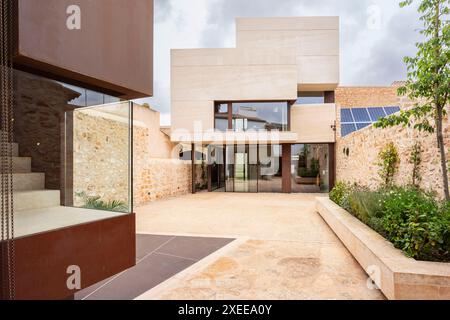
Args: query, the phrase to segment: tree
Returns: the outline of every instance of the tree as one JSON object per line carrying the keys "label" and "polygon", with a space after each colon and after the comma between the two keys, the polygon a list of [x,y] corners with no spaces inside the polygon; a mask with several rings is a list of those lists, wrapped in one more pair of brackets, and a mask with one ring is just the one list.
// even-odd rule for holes
{"label": "tree", "polygon": [[[397,125],[412,126],[419,131],[436,134],[436,139],[439,150],[442,170],[442,182],[446,200],[450,201],[448,174],[446,152],[443,133],[443,119],[446,115],[450,99],[450,26],[448,18],[450,13],[450,0],[421,0],[417,11],[421,14],[420,19],[425,27],[420,32],[424,37],[423,41],[416,44],[418,50],[415,57],[405,57],[404,61],[407,66],[407,79],[404,85],[398,89],[398,95],[407,96],[416,103],[409,109],[382,119],[375,123],[375,127],[384,128]],[[404,7],[412,4],[414,0],[401,1],[400,6]]]}

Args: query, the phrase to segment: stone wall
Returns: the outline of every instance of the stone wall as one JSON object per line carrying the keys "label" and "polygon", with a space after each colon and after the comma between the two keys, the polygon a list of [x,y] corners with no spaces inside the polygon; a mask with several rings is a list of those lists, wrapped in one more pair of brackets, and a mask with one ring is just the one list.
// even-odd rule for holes
{"label": "stone wall", "polygon": [[90,196],[99,196],[102,200],[107,201],[117,200],[128,203],[129,193],[129,139],[128,122],[126,118],[112,115],[98,111],[100,108],[82,110],[84,109],[74,111],[73,120],[73,178],[74,204],[78,206],[82,205],[82,199],[75,194],[83,192]]}
{"label": "stone wall", "polygon": [[139,173],[135,174],[135,184],[134,193],[135,205],[139,206],[154,201],[190,193],[191,191],[191,164],[189,161],[185,161],[174,159],[148,159],[147,163],[145,167],[134,167],[139,170]]}
{"label": "stone wall", "polygon": [[75,92],[64,87],[57,82],[34,75],[16,70],[14,70],[14,141],[19,144],[20,157],[32,157],[32,172],[45,172],[45,187],[48,189],[55,189],[57,190],[61,188],[61,162],[62,128],[64,124],[64,113],[73,109],[67,102],[79,96],[79,93]]}
{"label": "stone wall", "polygon": [[[128,197],[128,145],[128,121],[126,117],[120,116],[118,110],[109,110],[105,112],[101,107],[95,110],[89,109],[75,112],[74,119],[74,192],[85,191],[88,195],[99,196],[106,201],[114,200],[127,201]],[[155,133],[154,127],[148,128],[148,122],[141,121],[141,116],[134,123],[134,134],[133,141],[134,145],[133,181],[134,205],[138,206],[153,201],[189,193],[191,189],[191,166],[189,161],[184,161],[168,158],[154,158],[153,155],[157,154],[169,156],[172,148],[169,137],[163,134],[159,136]],[[157,146],[165,146],[161,151]],[[81,205],[78,197],[76,204]],[[162,140],[155,142],[155,137]],[[154,111],[147,108],[148,113]]]}
{"label": "stone wall", "polygon": [[[340,136],[340,112],[339,110],[337,122],[336,167],[337,181],[346,181],[374,188],[380,185],[382,181],[379,175],[378,154],[389,142],[393,142],[397,147],[401,161],[398,172],[395,177],[395,183],[402,185],[410,184],[412,180],[412,164],[409,163],[411,155],[412,147],[416,142],[420,142],[423,150],[420,172],[422,176],[421,187],[427,190],[433,190],[443,197],[442,178],[442,173],[438,148],[435,135],[416,131],[411,128],[405,128],[400,126],[383,129],[377,129],[371,126],[350,134],[345,137]],[[337,108],[363,106],[384,106],[397,105],[403,109],[411,107],[411,101],[405,98],[396,96],[396,85],[390,87],[360,88],[342,87],[337,90],[336,99]],[[446,148],[450,153],[450,120],[445,118],[444,133]],[[345,151],[348,147],[348,157]]]}
{"label": "stone wall", "polygon": [[391,85],[393,86],[375,87],[338,87],[335,92],[335,99],[336,103],[348,108],[356,107],[383,106],[390,106],[398,104],[397,85]]}

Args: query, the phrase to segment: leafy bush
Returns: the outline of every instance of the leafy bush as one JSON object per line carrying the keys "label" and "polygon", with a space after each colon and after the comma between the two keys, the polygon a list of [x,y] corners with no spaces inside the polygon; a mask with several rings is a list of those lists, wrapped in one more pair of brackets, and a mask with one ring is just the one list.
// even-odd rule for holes
{"label": "leafy bush", "polygon": [[360,220],[371,227],[378,232],[384,234],[384,231],[382,225],[382,219],[383,213],[386,196],[384,190],[374,192],[367,189],[359,188],[355,188],[348,196],[349,210],[351,212]]}
{"label": "leafy bush", "polygon": [[391,191],[384,204],[384,215],[382,219],[382,225],[390,241],[398,248],[402,249],[408,256],[419,259],[432,260],[439,257],[442,258],[446,251],[444,241],[445,234],[448,229],[448,222],[433,194],[426,193],[416,188],[394,188]]}
{"label": "leafy bush", "polygon": [[393,184],[395,173],[397,172],[400,161],[399,155],[397,149],[391,141],[378,155],[379,161],[378,165],[380,166],[379,174],[385,186],[390,186]]}
{"label": "leafy bush", "polygon": [[381,188],[375,191],[341,182],[330,192],[330,199],[335,202],[390,241],[407,255],[418,260],[435,261],[450,261],[450,202],[442,203],[436,200],[435,194],[426,192],[416,187],[401,187]]}
{"label": "leafy bush", "polygon": [[334,188],[331,190],[329,195],[330,199],[340,206],[345,209],[349,209],[349,206],[348,199],[353,189],[352,185],[346,182],[337,182]]}

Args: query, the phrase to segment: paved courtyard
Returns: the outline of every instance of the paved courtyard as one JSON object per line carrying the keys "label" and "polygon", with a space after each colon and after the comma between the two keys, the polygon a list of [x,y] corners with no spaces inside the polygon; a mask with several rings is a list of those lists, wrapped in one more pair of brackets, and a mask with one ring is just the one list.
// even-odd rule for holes
{"label": "paved courtyard", "polygon": [[185,236],[228,238],[237,239],[157,286],[141,295],[138,299],[385,299],[379,290],[369,289],[367,285],[367,275],[323,220],[315,211],[314,195],[294,194],[249,194],[227,193],[200,193],[157,202],[137,209],[137,233]]}

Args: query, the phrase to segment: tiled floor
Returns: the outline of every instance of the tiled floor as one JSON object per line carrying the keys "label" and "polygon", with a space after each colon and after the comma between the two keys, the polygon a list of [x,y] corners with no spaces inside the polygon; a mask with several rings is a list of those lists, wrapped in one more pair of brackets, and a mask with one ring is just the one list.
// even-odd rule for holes
{"label": "tiled floor", "polygon": [[75,299],[80,300],[101,300],[105,299],[122,300],[126,300],[133,299],[200,260],[233,241],[233,239],[217,238],[192,237],[168,236],[137,234],[137,263],[135,267],[129,269],[122,273],[79,292],[75,295]]}

